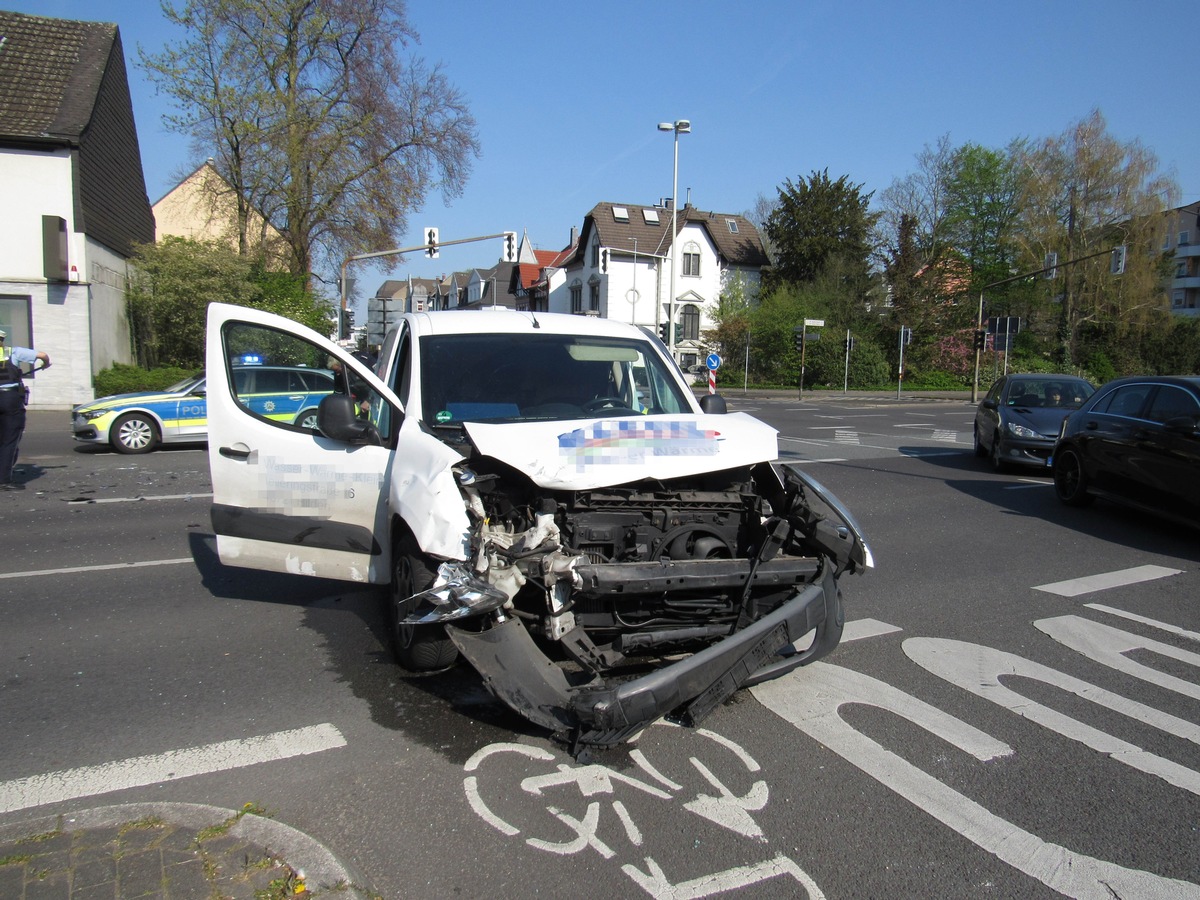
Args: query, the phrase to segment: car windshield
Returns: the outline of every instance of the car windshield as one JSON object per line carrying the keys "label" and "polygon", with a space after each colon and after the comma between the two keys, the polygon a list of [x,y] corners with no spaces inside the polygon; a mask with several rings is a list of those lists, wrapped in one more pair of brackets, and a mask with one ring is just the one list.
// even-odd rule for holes
{"label": "car windshield", "polygon": [[1012,383],[1009,387],[1007,405],[1027,408],[1058,407],[1071,409],[1077,408],[1094,393],[1094,388],[1087,382],[1080,380],[1058,380],[1048,378],[1044,380],[1024,380]]}
{"label": "car windshield", "polygon": [[204,381],[204,372],[199,372],[188,377],[165,389],[166,393],[184,393],[188,392],[197,385]]}
{"label": "car windshield", "polygon": [[451,425],[465,421],[499,421],[510,422],[640,414],[679,414],[693,409],[662,358],[645,341],[555,334],[458,334],[421,338],[422,367],[428,374],[422,389],[423,418],[431,425]]}

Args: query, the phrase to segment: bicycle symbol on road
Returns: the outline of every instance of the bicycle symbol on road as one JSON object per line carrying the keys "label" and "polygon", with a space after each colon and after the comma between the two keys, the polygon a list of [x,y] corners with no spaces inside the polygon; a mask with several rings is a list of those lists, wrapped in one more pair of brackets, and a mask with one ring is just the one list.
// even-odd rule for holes
{"label": "bicycle symbol on road", "polygon": [[635,808],[680,802],[684,810],[758,846],[768,842],[754,815],[766,807],[770,791],[759,775],[762,767],[740,745],[708,729],[696,729],[695,755],[655,765],[641,746],[630,751],[631,771],[622,771],[599,764],[570,764],[545,748],[514,743],[493,743],[476,752],[465,764],[464,790],[470,807],[479,817],[506,837],[523,836],[527,847],[565,857],[592,849],[604,859],[619,860],[623,854],[638,861],[621,864],[621,871],[653,898],[701,898],[772,879],[791,879],[803,886],[810,900],[823,900],[824,895],[808,873],[783,853],[755,863],[736,866],[673,883],[659,863],[647,851],[647,835],[636,823]]}

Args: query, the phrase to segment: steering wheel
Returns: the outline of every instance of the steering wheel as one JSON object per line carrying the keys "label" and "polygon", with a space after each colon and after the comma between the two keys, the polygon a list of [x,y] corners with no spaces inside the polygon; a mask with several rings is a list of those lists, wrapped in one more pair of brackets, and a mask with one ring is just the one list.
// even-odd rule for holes
{"label": "steering wheel", "polygon": [[633,412],[637,412],[626,404],[624,399],[616,396],[601,396],[584,403],[582,407],[583,411],[588,413],[597,412],[603,409],[627,409]]}

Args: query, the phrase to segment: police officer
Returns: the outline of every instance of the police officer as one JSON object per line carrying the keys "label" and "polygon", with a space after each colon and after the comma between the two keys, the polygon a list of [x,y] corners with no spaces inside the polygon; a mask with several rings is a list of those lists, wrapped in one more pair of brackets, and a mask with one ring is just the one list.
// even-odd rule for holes
{"label": "police officer", "polygon": [[26,400],[21,364],[42,361],[44,369],[50,367],[50,359],[46,353],[21,347],[7,347],[7,333],[0,329],[0,491],[24,490],[24,485],[13,482],[13,472],[26,420],[25,404]]}

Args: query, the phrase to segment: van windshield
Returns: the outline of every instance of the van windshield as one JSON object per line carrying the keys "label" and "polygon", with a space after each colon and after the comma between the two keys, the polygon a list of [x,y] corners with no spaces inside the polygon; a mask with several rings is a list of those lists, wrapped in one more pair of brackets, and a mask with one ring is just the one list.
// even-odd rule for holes
{"label": "van windshield", "polygon": [[665,363],[647,342],[568,335],[506,334],[491,333],[430,336],[420,339],[423,372],[422,417],[429,425],[450,425],[466,421],[522,421],[572,419],[599,416],[690,413],[694,410]]}

